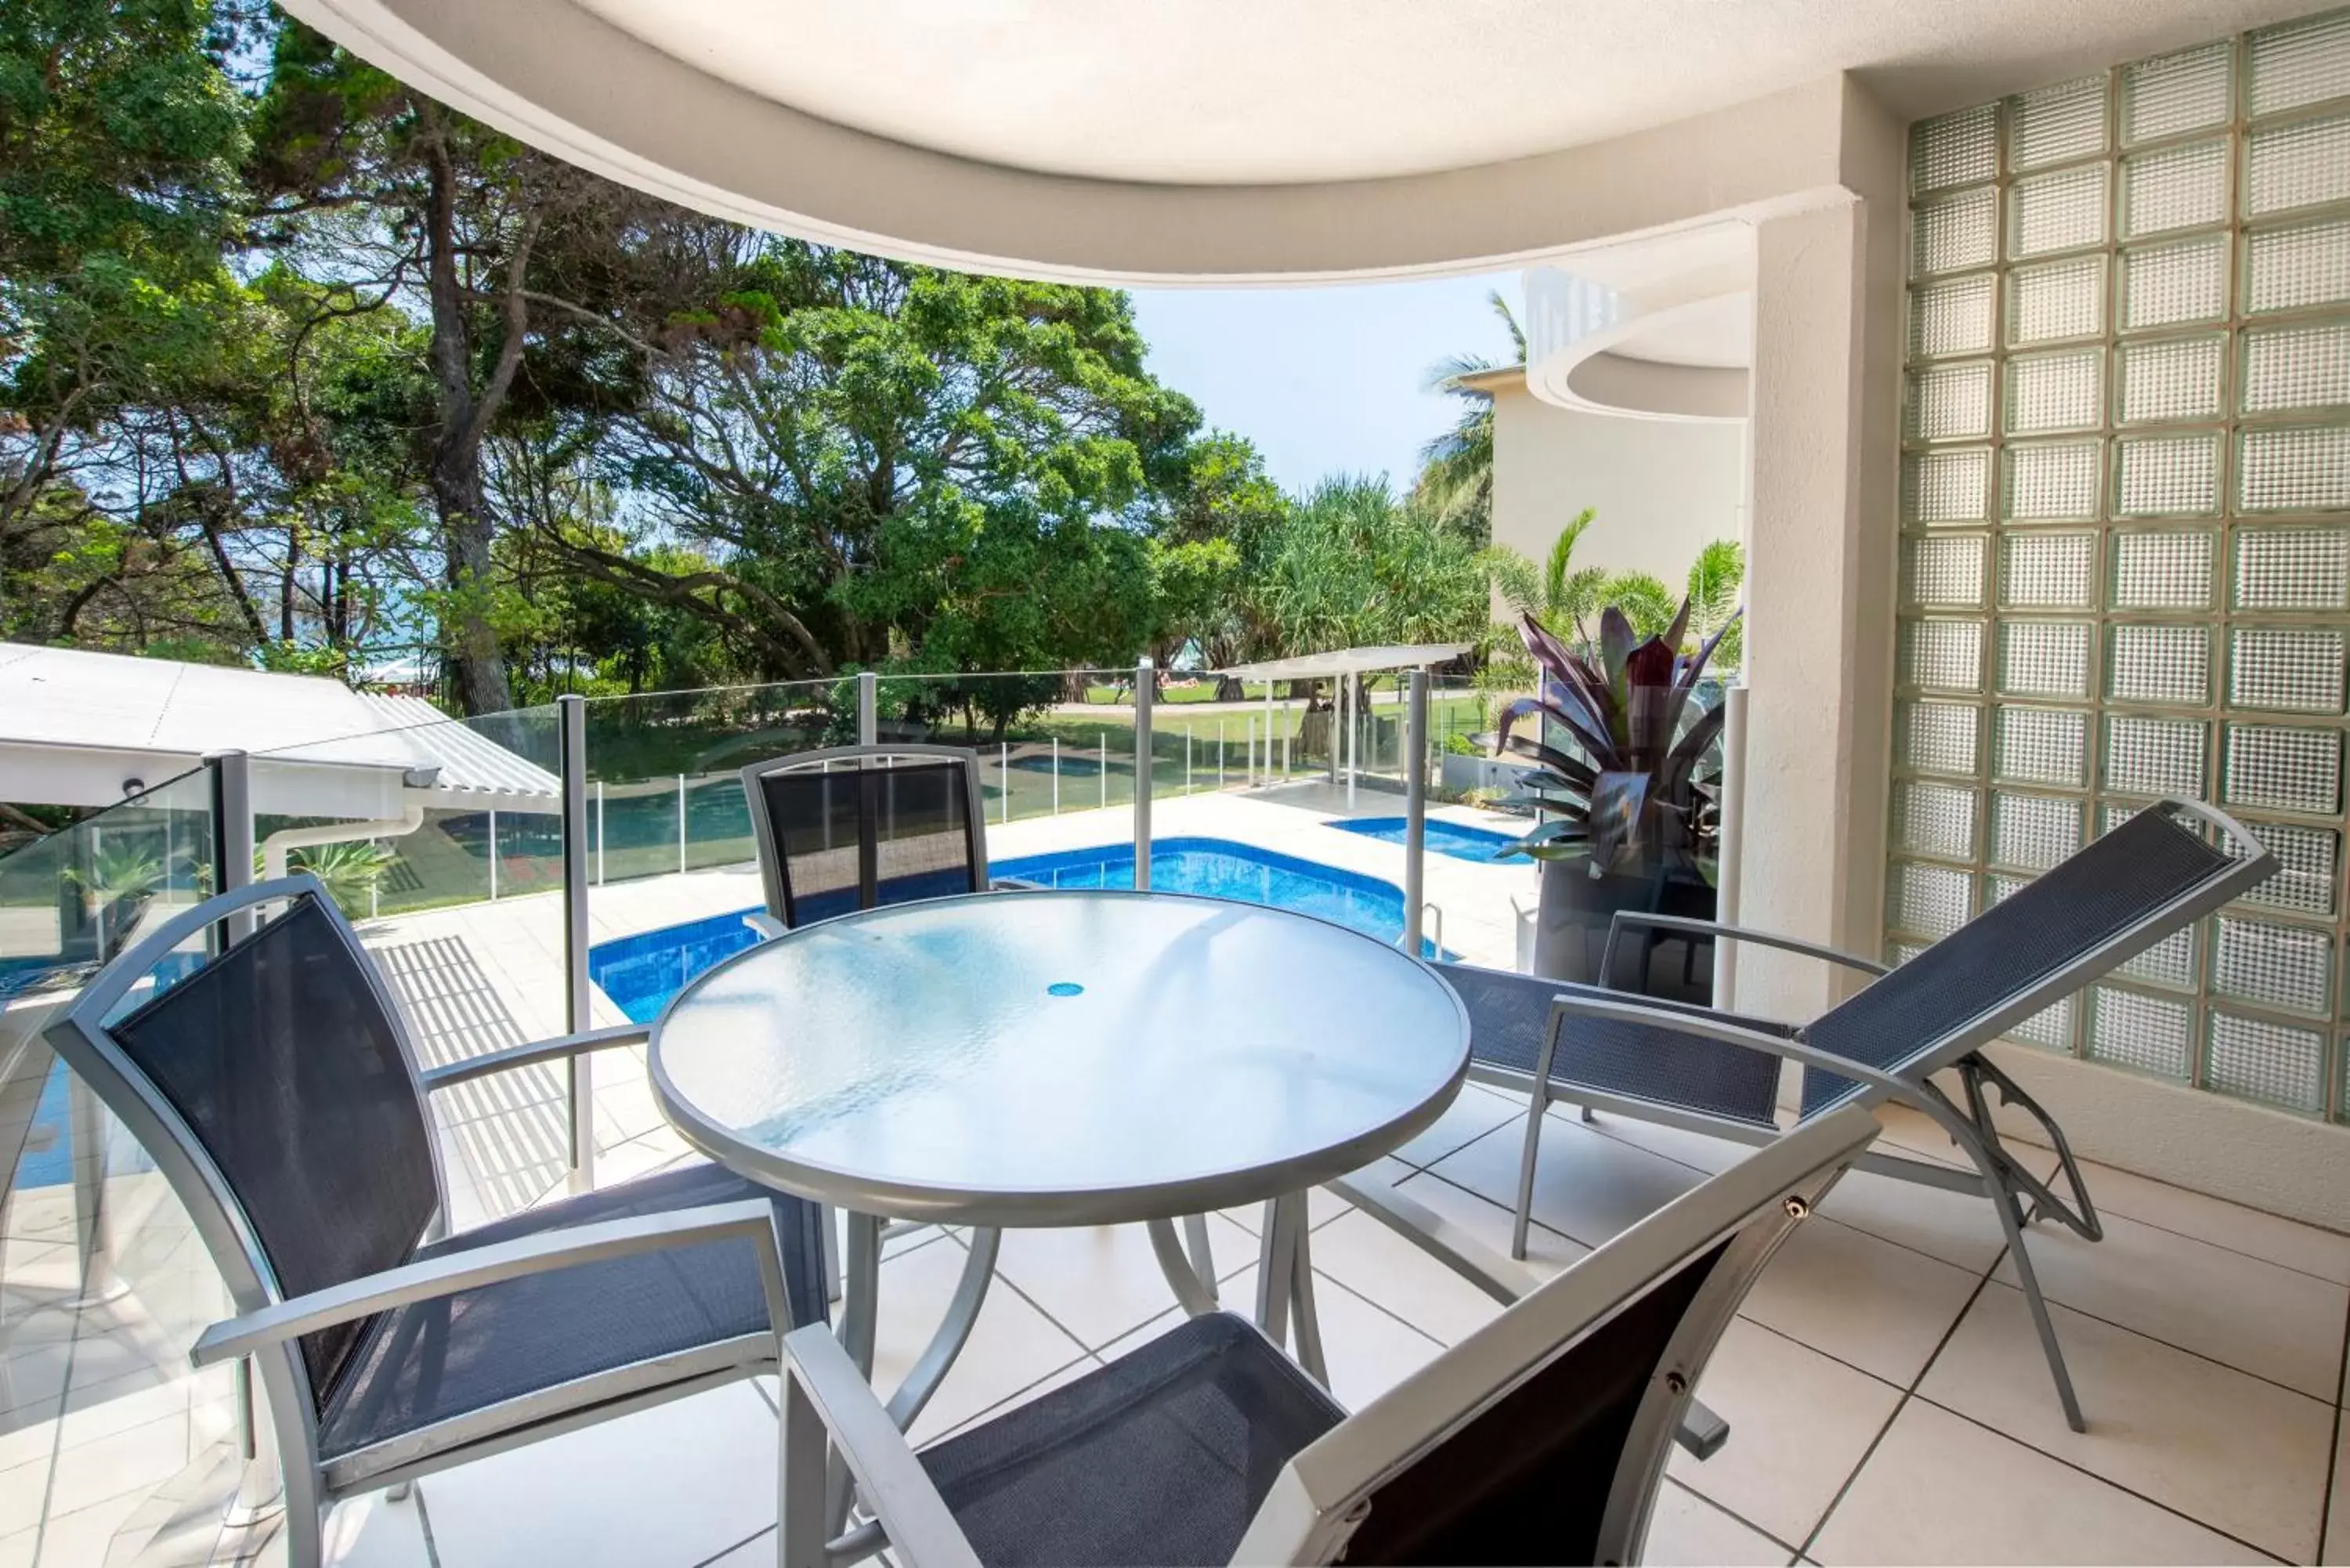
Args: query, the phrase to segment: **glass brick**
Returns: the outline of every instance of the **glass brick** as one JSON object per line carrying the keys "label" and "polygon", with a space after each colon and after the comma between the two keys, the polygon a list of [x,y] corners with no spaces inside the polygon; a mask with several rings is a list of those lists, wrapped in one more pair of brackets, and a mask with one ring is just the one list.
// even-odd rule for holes
{"label": "glass brick", "polygon": [[2250,138],[2245,193],[2245,215],[2257,218],[2350,198],[2350,115],[2300,121],[2254,130]]}
{"label": "glass brick", "polygon": [[2172,933],[2119,967],[2116,972],[2121,976],[2176,991],[2192,992],[2197,988],[2198,971],[2196,961],[2199,927],[2191,926]]}
{"label": "glass brick", "polygon": [[2117,350],[2119,419],[2126,423],[2218,419],[2222,410],[2221,386],[2227,340],[2223,334],[2129,343]]}
{"label": "glass brick", "polygon": [[2103,348],[2089,348],[2017,357],[2007,361],[2005,431],[2016,435],[2031,435],[2095,428],[2103,421]]}
{"label": "glass brick", "polygon": [[1991,367],[1986,360],[1932,367],[1909,374],[1908,433],[1912,438],[1928,441],[1985,438],[1990,432],[1991,407]]}
{"label": "glass brick", "polygon": [[2242,410],[2247,414],[2350,408],[2350,322],[2335,321],[2249,329],[2243,334]]}
{"label": "glass brick", "polygon": [[2009,277],[2008,343],[2016,347],[2101,336],[2105,327],[2106,262],[2100,254],[2067,258],[2014,271]]}
{"label": "glass brick", "polygon": [[2010,109],[2011,165],[2019,171],[2039,168],[2103,152],[2106,148],[2106,76],[2102,73],[2029,91],[2013,99]]}
{"label": "glass brick", "polygon": [[2106,694],[2117,701],[2179,706],[2205,706],[2210,701],[2211,666],[2210,633],[2200,625],[2118,625],[2111,628]]}
{"label": "glass brick", "polygon": [[1911,357],[1927,358],[1984,354],[1992,351],[1995,280],[1992,274],[1980,272],[1913,286],[1910,297]]}
{"label": "glass brick", "polygon": [[1978,621],[1928,619],[1905,621],[1902,628],[1900,677],[1903,685],[1970,691],[1981,691],[1982,661],[1982,626]]}
{"label": "glass brick", "polygon": [[2092,992],[2086,1051],[2091,1058],[2184,1082],[2190,1076],[2191,1009],[2188,1004],[2102,985]]}
{"label": "glass brick", "polygon": [[1902,850],[1955,860],[1969,860],[1973,857],[1976,834],[1977,799],[1973,790],[1921,781],[1907,781],[1898,787],[1896,798],[1896,840]]}
{"label": "glass brick", "polygon": [[2214,538],[2203,531],[2121,532],[2113,535],[2113,607],[2121,609],[2190,610],[2209,608],[2212,601]]}
{"label": "glass brick", "polygon": [[1939,938],[1965,923],[1972,915],[1972,877],[1969,872],[1952,867],[1916,862],[1897,862],[1892,868],[1888,889],[1888,920],[1895,929],[1918,936]]}
{"label": "glass brick", "polygon": [[1974,705],[1921,700],[1904,702],[1899,709],[1899,757],[1907,767],[1935,773],[1970,775],[1977,772],[1980,712]]}
{"label": "glass brick", "polygon": [[1986,570],[1985,560],[1988,540],[1981,535],[1939,535],[1904,540],[1906,589],[1908,602],[1929,606],[1976,607],[1983,603]]}
{"label": "glass brick", "polygon": [[2094,577],[2097,536],[2092,533],[2012,533],[2002,540],[2001,604],[2011,607],[2047,609],[2095,608]]}
{"label": "glass brick", "polygon": [[2002,449],[2003,514],[2010,520],[2022,522],[2095,520],[2098,515],[2102,444],[2099,441],[2075,441],[2012,444]]}
{"label": "glass brick", "polygon": [[2184,435],[2125,437],[2116,440],[2116,512],[2123,516],[2210,515],[2220,511],[2222,433],[2212,431]]}
{"label": "glass brick", "polygon": [[2323,101],[2350,92],[2350,15],[2337,13],[2267,28],[2249,36],[2250,109],[2253,115],[2262,116]]}
{"label": "glass brick", "polygon": [[2241,902],[2331,918],[2338,908],[2336,888],[2341,855],[2341,835],[2335,831],[2295,825],[2251,822],[2245,825],[2277,863],[2269,877],[2243,896]]}
{"label": "glass brick", "polygon": [[2002,781],[2080,787],[2086,782],[2086,715],[2076,711],[2002,706],[1996,714],[1994,774]]}
{"label": "glass brick", "polygon": [[2350,218],[2334,218],[2307,223],[2253,231],[2245,239],[2245,310],[2253,315],[2350,303]]}
{"label": "glass brick", "polygon": [[1919,194],[1991,181],[1998,172],[1998,104],[1981,105],[1918,122],[1911,129],[1909,151],[1911,191]]}
{"label": "glass brick", "polygon": [[2232,117],[2233,59],[2231,43],[2221,41],[2134,63],[2121,71],[2120,125],[2125,146],[2227,125]]}
{"label": "glass brick", "polygon": [[2206,1086],[2220,1093],[2309,1114],[2323,1111],[2324,1036],[2317,1032],[2246,1017],[2214,1008],[2209,1019],[2205,1074]]}
{"label": "glass brick", "polygon": [[2201,722],[2108,713],[2106,723],[2105,785],[2116,792],[2147,796],[2178,796],[2201,799],[2206,792],[2208,732]]}
{"label": "glass brick", "polygon": [[1997,866],[2037,872],[2048,870],[2079,850],[2083,844],[2083,808],[2080,801],[2056,797],[1994,793],[1991,802],[1990,860]]}
{"label": "glass brick", "polygon": [[2333,936],[2325,930],[2222,916],[2217,922],[2212,981],[2216,992],[2263,1008],[2322,1016],[2329,1010]]}
{"label": "glass brick", "polygon": [[2345,634],[2337,628],[2239,628],[2230,632],[2230,701],[2233,706],[2337,715],[2345,710]]}
{"label": "glass brick", "polygon": [[2237,486],[2240,508],[2245,511],[2350,510],[2350,425],[2332,425],[2253,430],[2241,432],[2239,439]]}
{"label": "glass brick", "polygon": [[2350,607],[2350,532],[2333,529],[2240,529],[2236,535],[2234,603],[2239,609],[2327,611]]}
{"label": "glass brick", "polygon": [[1994,187],[1984,187],[1916,205],[1912,214],[1912,275],[1921,277],[1988,266],[1997,259],[1997,198]]}
{"label": "glass brick", "polygon": [[2229,142],[2223,139],[2134,155],[2123,162],[2121,238],[2129,239],[2225,223],[2230,213],[2231,192],[2229,176]]}
{"label": "glass brick", "polygon": [[1987,447],[1906,453],[1903,458],[1904,520],[1923,524],[1981,522],[1989,516],[1989,482],[1991,456]]}
{"label": "glass brick", "polygon": [[2226,234],[2210,234],[2180,242],[2133,248],[2124,253],[2119,263],[2123,329],[2130,331],[2223,319],[2228,312],[2228,265],[2230,241]]}
{"label": "glass brick", "polygon": [[2332,816],[2341,811],[2342,733],[2339,730],[2293,728],[2235,723],[2229,724],[2223,794],[2229,805],[2272,808]]}
{"label": "glass brick", "polygon": [[2109,165],[2101,162],[2019,180],[2011,187],[2010,257],[2017,260],[2105,244],[2108,234]]}
{"label": "glass brick", "polygon": [[2090,625],[2079,622],[2013,620],[2002,623],[1999,629],[1999,662],[1996,690],[2007,694],[2084,698],[2089,695]]}

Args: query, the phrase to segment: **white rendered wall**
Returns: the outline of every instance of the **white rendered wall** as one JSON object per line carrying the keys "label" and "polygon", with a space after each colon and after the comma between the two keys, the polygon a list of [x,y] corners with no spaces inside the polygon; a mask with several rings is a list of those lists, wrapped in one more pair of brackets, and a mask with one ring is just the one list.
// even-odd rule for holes
{"label": "white rendered wall", "polygon": [[1650,572],[1679,592],[1700,549],[1711,540],[1742,538],[1746,466],[1743,422],[1681,421],[1606,415],[1560,408],[1536,399],[1519,383],[1496,393],[1493,540],[1541,564],[1561,528],[1586,506],[1597,508],[1597,519],[1576,545],[1575,566]]}

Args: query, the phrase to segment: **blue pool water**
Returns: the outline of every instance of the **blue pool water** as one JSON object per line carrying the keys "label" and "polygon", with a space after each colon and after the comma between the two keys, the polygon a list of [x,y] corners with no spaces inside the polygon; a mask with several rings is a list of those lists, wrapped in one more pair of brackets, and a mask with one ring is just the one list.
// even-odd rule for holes
{"label": "blue pool water", "polygon": [[[1426,848],[1451,857],[1492,864],[1498,852],[1517,842],[1517,836],[1431,818],[1425,821]],[[1363,818],[1325,824],[1334,829],[1388,843],[1404,844],[1406,836],[1406,819],[1400,816]]]}
{"label": "blue pool water", "polygon": [[[1194,836],[1154,840],[1151,880],[1155,890],[1198,894],[1301,911],[1392,941],[1403,932],[1403,894],[1392,883],[1231,841]],[[741,910],[597,943],[589,952],[590,977],[632,1022],[650,1023],[688,981],[724,958],[760,940]],[[1120,844],[993,862],[990,874],[1059,888],[1130,888],[1134,881],[1133,846]],[[1423,957],[1455,958],[1423,940]]]}

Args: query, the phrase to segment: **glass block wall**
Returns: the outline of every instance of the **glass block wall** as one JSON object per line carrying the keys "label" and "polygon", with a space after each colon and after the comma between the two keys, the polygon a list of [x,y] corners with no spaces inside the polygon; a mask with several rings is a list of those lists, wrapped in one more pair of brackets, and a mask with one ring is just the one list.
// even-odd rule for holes
{"label": "glass block wall", "polygon": [[2215,800],[2253,826],[2284,868],[2242,903],[2136,960],[2120,977],[2020,1029],[2025,1043],[2313,1116],[2350,1115],[2344,863],[2345,639],[2350,638],[2350,10],[2168,54],[1919,123],[1912,129],[1900,595],[1887,946],[1904,958],[2159,795]]}

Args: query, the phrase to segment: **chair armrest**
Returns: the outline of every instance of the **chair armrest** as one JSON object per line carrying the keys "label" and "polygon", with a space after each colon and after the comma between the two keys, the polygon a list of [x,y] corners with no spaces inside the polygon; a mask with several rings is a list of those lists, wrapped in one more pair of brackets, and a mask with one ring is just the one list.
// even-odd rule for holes
{"label": "chair armrest", "polygon": [[785,934],[787,928],[777,918],[763,909],[744,913],[742,918],[744,925],[754,930],[764,939],[774,939]]}
{"label": "chair armrest", "polygon": [[1765,1033],[1721,1014],[1620,999],[1622,994],[1561,992],[1554,996],[1546,1044],[1537,1078],[1544,1081],[1565,1018],[1586,1016],[1637,1024],[1747,1047],[1869,1085],[1882,1096],[1899,1097],[1904,1103],[1924,1107],[1924,1099],[1916,1086],[1872,1066],[1814,1048],[1803,1040],[1800,1029],[1791,1035]]}
{"label": "chair armrest", "polygon": [[650,1036],[650,1025],[633,1023],[577,1032],[421,1070],[418,1079],[428,1091],[525,1066],[563,1060],[607,1047],[644,1043]]}
{"label": "chair armrest", "polygon": [[1506,1307],[1537,1288],[1541,1281],[1534,1272],[1485,1244],[1463,1229],[1394,1189],[1343,1177],[1323,1184]]}
{"label": "chair armrest", "polygon": [[1601,975],[1612,977],[1614,954],[1620,931],[1628,927],[1641,927],[1711,935],[1775,948],[1852,968],[1879,977],[1889,971],[1887,965],[1835,949],[1772,933],[1700,919],[1620,909],[1612,916],[1608,938],[1603,950]]}
{"label": "chair armrest", "polygon": [[827,1436],[884,1534],[892,1558],[908,1568],[979,1568],[979,1559],[935,1486],[868,1384],[827,1326],[814,1324],[784,1336],[784,1457],[785,1507],[784,1560],[795,1566],[826,1562],[822,1511],[806,1505],[823,1497],[825,1462],[823,1437]]}
{"label": "chair armrest", "polygon": [[234,1360],[303,1334],[392,1309],[508,1280],[639,1253],[733,1239],[749,1240],[756,1249],[772,1323],[781,1328],[790,1321],[773,1210],[767,1200],[757,1199],[575,1226],[437,1255],[265,1307],[205,1329],[190,1355],[197,1367]]}

